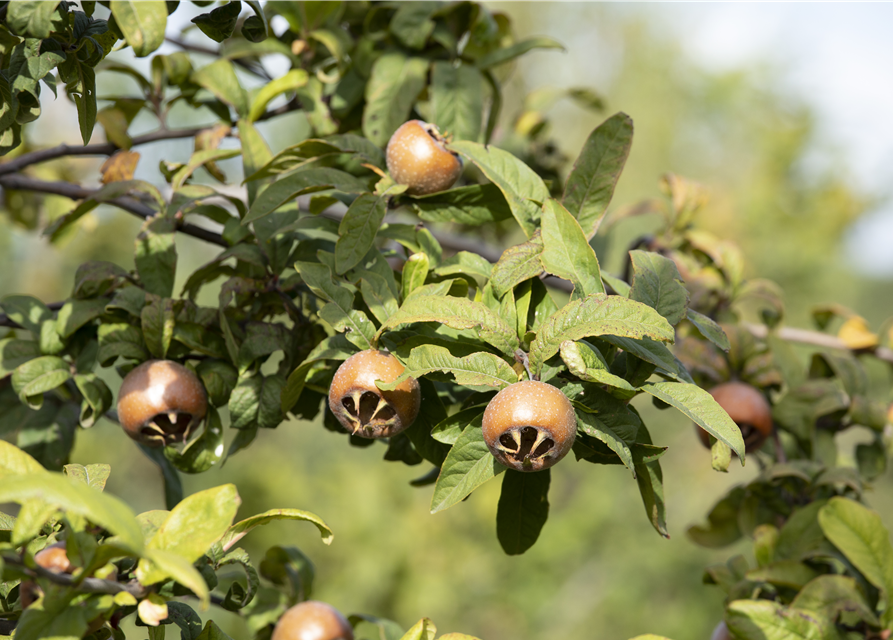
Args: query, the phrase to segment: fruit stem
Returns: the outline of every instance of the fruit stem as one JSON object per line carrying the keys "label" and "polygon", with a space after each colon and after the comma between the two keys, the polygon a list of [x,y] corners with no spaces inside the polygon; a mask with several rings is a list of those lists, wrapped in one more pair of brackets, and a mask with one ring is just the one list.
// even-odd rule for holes
{"label": "fruit stem", "polygon": [[521,349],[517,349],[514,354],[515,360],[523,366],[528,375],[528,379],[533,380],[539,380],[538,376],[534,376],[531,371],[529,365],[529,359],[527,354]]}

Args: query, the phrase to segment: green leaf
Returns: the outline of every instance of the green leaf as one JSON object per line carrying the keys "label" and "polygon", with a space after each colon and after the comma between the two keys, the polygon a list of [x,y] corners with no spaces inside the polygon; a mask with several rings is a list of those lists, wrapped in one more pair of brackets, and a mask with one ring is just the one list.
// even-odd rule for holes
{"label": "green leaf", "polygon": [[505,354],[512,356],[518,345],[514,328],[507,326],[500,318],[484,305],[467,299],[448,296],[432,295],[415,295],[407,299],[398,311],[383,324],[376,337],[376,341],[379,336],[386,331],[394,329],[400,325],[418,322],[437,322],[456,329],[468,329],[477,328],[481,339],[495,347]]}
{"label": "green leaf", "polygon": [[625,164],[631,147],[633,135],[633,122],[625,113],[617,113],[603,123],[592,132],[583,147],[566,182],[562,203],[578,221],[586,237],[590,238],[596,233],[613,195],[616,184]]}
{"label": "green leaf", "polygon": [[661,373],[680,381],[692,383],[692,380],[684,366],[679,363],[668,348],[663,344],[647,338],[637,339],[610,335],[601,337],[603,340],[644,361],[652,364],[659,368]]}
{"label": "green leaf", "polygon": [[484,440],[482,430],[479,424],[471,424],[463,430],[443,464],[434,489],[431,506],[431,514],[436,513],[459,503],[481,485],[506,470],[491,454]]}
{"label": "green leaf", "polygon": [[149,354],[144,345],[142,332],[137,327],[123,323],[115,323],[113,324],[101,324],[98,329],[99,351],[97,358],[101,365],[108,366],[119,357],[140,361],[148,360]]}
{"label": "green leaf", "polygon": [[561,358],[567,366],[570,373],[585,381],[602,384],[634,394],[636,390],[627,380],[611,373],[609,368],[599,351],[584,341],[577,342],[567,341],[561,344],[560,349]]}
{"label": "green leaf", "polygon": [[159,359],[164,359],[170,346],[174,334],[175,322],[173,307],[173,299],[154,297],[142,310],[141,315],[142,331],[147,346],[152,356]]}
{"label": "green leaf", "polygon": [[369,271],[362,271],[360,283],[360,290],[364,301],[372,313],[380,323],[386,322],[389,317],[398,311],[399,305],[395,294],[386,278],[376,273]]}
{"label": "green leaf", "polygon": [[543,265],[540,259],[544,246],[540,230],[537,230],[528,241],[506,249],[492,269],[490,282],[497,297],[502,297],[520,283],[540,275],[544,272]]}
{"label": "green leaf", "polygon": [[0,378],[4,378],[11,373],[18,367],[28,361],[41,355],[40,345],[36,341],[11,338],[0,339]]}
{"label": "green leaf", "polygon": [[75,374],[74,380],[77,387],[83,397],[79,422],[83,428],[90,428],[113,405],[114,400],[110,390],[104,381],[93,373],[87,374]]}
{"label": "green leaf", "polygon": [[83,484],[99,491],[104,490],[106,483],[111,471],[110,465],[106,464],[92,464],[84,466],[77,464],[68,464],[63,467],[63,471],[66,476],[76,479]]}
{"label": "green leaf", "polygon": [[165,1],[160,0],[112,0],[110,4],[111,13],[127,42],[132,48],[137,57],[146,57],[160,47],[164,40],[168,14]]}
{"label": "green leaf", "polygon": [[432,66],[432,76],[430,88],[432,114],[430,118],[444,134],[450,134],[461,140],[478,141],[481,134],[484,93],[484,79],[480,71],[474,67],[463,64],[456,66],[450,61],[435,61]]}
{"label": "green leaf", "polygon": [[380,56],[373,64],[371,74],[365,90],[366,107],[363,112],[362,130],[366,137],[380,147],[384,147],[395,130],[406,121],[414,104],[425,86],[429,63],[426,58],[408,57],[398,52],[392,52]]}
{"label": "green leaf", "polygon": [[241,9],[241,2],[230,2],[217,8],[208,13],[204,13],[192,18],[191,22],[197,25],[202,32],[214,41],[219,43],[231,36],[236,26]]}
{"label": "green leaf", "polygon": [[445,418],[432,428],[431,433],[432,437],[439,442],[450,446],[454,445],[465,428],[472,424],[481,425],[482,416],[485,409],[486,405],[478,405],[461,410]]}
{"label": "green leaf", "polygon": [[357,265],[374,245],[376,235],[386,213],[390,195],[387,191],[379,195],[367,193],[361,195],[353,201],[343,217],[339,226],[339,238],[335,246],[335,262],[337,274],[343,274]]}
{"label": "green leaf", "polygon": [[673,261],[657,253],[634,250],[629,252],[632,268],[632,284],[629,294],[630,298],[648,305],[655,309],[674,326],[684,318],[688,303],[688,293],[681,281],[681,277]]}
{"label": "green leaf", "polygon": [[191,78],[193,82],[213,93],[219,100],[235,108],[240,117],[246,117],[249,112],[248,97],[237,77],[233,63],[226,59],[220,59],[194,72]]}
{"label": "green leaf", "polygon": [[224,434],[218,411],[213,406],[208,408],[208,413],[202,434],[190,442],[181,452],[174,447],[165,447],[163,451],[164,455],[178,470],[191,474],[202,473],[208,470],[223,459],[224,447]]}
{"label": "green leaf", "polygon": [[190,157],[188,163],[177,170],[171,181],[171,187],[175,192],[180,193],[183,187],[196,170],[202,167],[207,167],[210,171],[212,165],[217,161],[227,159],[241,155],[243,153],[238,149],[205,149],[194,152]]}
{"label": "green leaf", "polygon": [[402,2],[390,22],[389,28],[392,34],[404,45],[409,48],[418,50],[423,49],[428,39],[435,29],[435,22],[431,18],[440,8],[439,3],[421,2]]}
{"label": "green leaf", "polygon": [[[192,591],[199,598],[202,608],[207,609],[210,602],[210,597],[208,586],[202,576],[191,563],[182,556],[175,553],[155,548],[147,548],[137,568],[136,575],[142,584],[151,584],[147,579],[156,579],[160,581],[169,577]],[[150,573],[145,573],[144,566],[149,567]]]}
{"label": "green leaf", "polygon": [[172,219],[158,216],[147,220],[137,238],[134,258],[137,272],[143,288],[150,293],[166,298],[171,298],[173,291],[177,261],[175,238],[176,222]]}
{"label": "green leaf", "polygon": [[702,335],[715,345],[724,351],[728,352],[730,348],[730,344],[729,339],[719,325],[712,319],[690,308],[686,310],[686,317],[698,330]]}
{"label": "green leaf", "polygon": [[816,571],[803,563],[790,560],[780,560],[747,572],[746,579],[758,582],[764,582],[783,587],[799,590],[818,575]]}
{"label": "green leaf", "polygon": [[815,614],[791,607],[785,607],[779,603],[766,600],[735,600],[727,606],[725,619],[729,628],[736,637],[751,640],[822,640],[826,638],[823,627]]}
{"label": "green leaf", "polygon": [[216,623],[212,620],[208,620],[201,634],[195,640],[233,640],[232,638],[222,631]]}
{"label": "green leaf", "polygon": [[265,525],[271,522],[281,520],[292,520],[309,522],[317,527],[325,544],[330,545],[334,538],[334,534],[328,525],[318,516],[311,512],[294,509],[273,509],[238,522],[229,527],[220,541],[221,546],[224,550],[232,548],[235,544],[256,527]]}
{"label": "green leaf", "polygon": [[[739,540],[743,536],[738,520],[738,514],[745,496],[744,488],[736,487],[714,505],[707,515],[708,522],[707,526],[695,525],[688,528],[687,534],[695,543],[708,548],[722,548]],[[779,557],[777,552],[775,557]]]}
{"label": "green leaf", "polygon": [[854,612],[863,620],[874,626],[880,626],[875,614],[867,603],[855,580],[851,577],[840,575],[821,575],[812,580],[802,588],[791,603],[792,607],[823,614],[826,621],[833,624],[841,612]]}
{"label": "green leaf", "polygon": [[558,352],[562,343],[568,341],[576,341],[586,337],[601,336],[618,336],[638,339],[647,337],[670,343],[674,338],[673,328],[662,316],[646,305],[618,296],[608,296],[597,293],[568,304],[553,314],[540,327],[530,349],[530,364],[536,373],[540,373],[545,362]]}
{"label": "green leaf", "polygon": [[[196,561],[211,548],[212,544],[220,540],[230,527],[236,512],[241,501],[234,485],[228,484],[195,493],[187,497],[173,508],[162,525],[148,542],[147,549],[164,551],[190,564]],[[158,582],[170,575],[163,566],[158,566],[150,554],[148,560],[141,560],[137,569],[137,576],[141,583],[146,585]]]}
{"label": "green leaf", "polygon": [[480,69],[487,69],[510,61],[534,49],[559,49],[564,51],[564,47],[558,42],[550,38],[542,36],[532,37],[504,48],[501,48],[487,54],[476,62],[476,66]]}
{"label": "green leaf", "polygon": [[503,194],[516,220],[529,239],[536,231],[540,217],[540,209],[549,197],[549,193],[542,179],[527,165],[510,153],[492,146],[487,146],[470,141],[459,141],[446,145],[448,149],[461,155],[476,165],[492,183],[496,185]]}
{"label": "green leaf", "polygon": [[10,28],[18,35],[42,39],[48,38],[53,30],[52,18],[60,2],[55,1],[36,0],[19,0],[9,3],[6,19]]}
{"label": "green leaf", "polygon": [[242,224],[247,224],[272,213],[284,205],[291,203],[298,196],[333,188],[346,193],[361,194],[368,191],[367,183],[343,171],[331,168],[307,168],[284,176],[266,188],[251,205],[247,214],[242,220]]}
{"label": "green leaf", "polygon": [[423,618],[410,629],[400,640],[434,640],[436,633],[436,627],[432,621],[427,618]]}
{"label": "green leaf", "polygon": [[21,365],[13,372],[11,380],[13,389],[22,401],[30,405],[34,408],[39,408],[43,401],[42,394],[63,384],[72,377],[70,365],[64,360],[56,356],[44,356],[27,361]]}
{"label": "green leaf", "polygon": [[433,270],[433,275],[439,278],[450,278],[456,276],[464,276],[470,287],[482,289],[486,286],[492,272],[492,265],[483,257],[477,253],[466,251],[460,251],[443,262]]}
{"label": "green leaf", "polygon": [[140,553],[143,548],[143,538],[141,529],[129,507],[122,501],[110,495],[99,492],[77,481],[52,472],[40,471],[22,475],[6,476],[0,484],[0,501],[5,502],[15,502],[21,504],[30,500],[41,500],[47,504],[53,504],[69,513],[82,516],[95,524],[104,528],[116,536],[116,543],[136,554]]}
{"label": "green leaf", "polygon": [[251,122],[257,121],[265,112],[267,106],[271,100],[280,95],[289,91],[293,91],[306,85],[308,81],[308,75],[306,71],[302,69],[292,69],[284,75],[275,79],[263,86],[253,99],[246,119]]}
{"label": "green leaf", "polygon": [[478,391],[499,390],[518,381],[518,375],[506,361],[492,353],[480,352],[463,357],[453,356],[447,348],[434,345],[423,345],[413,349],[408,357],[403,360],[405,372],[391,383],[382,383],[378,386],[384,390],[393,390],[408,377],[418,378],[434,371],[440,371],[454,375],[456,384],[468,387]]}
{"label": "green leaf", "polygon": [[411,255],[404,264],[401,275],[401,292],[404,300],[408,299],[412,293],[423,286],[428,276],[430,269],[430,260],[426,253],[422,252],[416,252]]}
{"label": "green leaf", "polygon": [[884,526],[879,514],[852,500],[841,497],[834,497],[819,511],[818,520],[824,534],[865,577],[876,588],[883,589],[887,604],[883,616],[883,623],[888,626],[893,620],[893,549],[890,542],[890,534]]}
{"label": "green leaf", "polygon": [[[577,423],[580,431],[602,442],[615,452],[626,467],[632,471],[634,477],[636,477],[636,468],[630,444],[635,442],[635,438],[641,423],[625,406],[622,402],[613,398],[602,392],[600,409],[593,413],[582,411],[577,411]],[[595,394],[597,389],[589,389],[587,395]]]}
{"label": "green leaf", "polygon": [[729,446],[739,457],[744,465],[745,446],[739,428],[708,392],[693,384],[678,382],[659,382],[642,385],[641,390],[676,408],[717,439]]}
{"label": "green leaf", "polygon": [[409,203],[421,219],[430,222],[450,222],[471,226],[478,226],[502,221],[511,217],[512,212],[499,188],[492,184],[474,184],[451,189],[424,196],[418,196],[411,199]]}
{"label": "green leaf", "polygon": [[163,478],[165,504],[168,509],[173,509],[183,498],[183,492],[182,483],[176,468],[172,464],[165,456],[162,449],[158,448],[151,448],[142,444],[138,444],[139,448],[143,454],[158,466]]}
{"label": "green leaf", "polygon": [[10,319],[36,335],[40,335],[42,323],[54,317],[52,313],[43,302],[30,296],[20,295],[11,295],[3,298],[0,302],[0,306]]}
{"label": "green leaf", "polygon": [[0,440],[0,478],[4,478],[4,482],[10,476],[29,474],[44,471],[43,466],[31,456],[14,445],[4,440]]}
{"label": "green leaf", "polygon": [[70,300],[59,310],[56,323],[56,331],[62,338],[68,338],[73,335],[75,331],[104,313],[108,300],[104,298],[97,299],[77,300]]}
{"label": "green leaf", "polygon": [[497,510],[497,536],[504,551],[509,555],[521,555],[535,543],[548,517],[549,508],[548,495],[550,483],[550,468],[534,473],[525,473],[508,469],[504,477]]}
{"label": "green leaf", "polygon": [[599,264],[594,250],[590,245],[579,224],[561,204],[550,198],[544,205],[542,213],[542,233],[543,249],[540,259],[546,272],[569,281],[574,285],[573,299],[581,298],[591,294],[605,292],[600,276]]}
{"label": "green leaf", "polygon": [[[660,448],[646,447],[638,444],[632,448],[635,466],[637,483],[648,518],[655,530],[664,538],[669,538],[666,522],[666,507],[663,492],[662,472],[658,458],[664,452]],[[647,444],[650,444],[650,437],[646,437]],[[640,441],[644,439],[640,436]]]}

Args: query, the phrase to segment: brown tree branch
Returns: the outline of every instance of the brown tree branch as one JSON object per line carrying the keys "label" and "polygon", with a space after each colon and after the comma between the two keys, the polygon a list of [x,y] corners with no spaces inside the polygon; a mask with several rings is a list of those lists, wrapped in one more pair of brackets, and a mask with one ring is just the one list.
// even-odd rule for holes
{"label": "brown tree branch", "polygon": [[[781,339],[790,342],[859,353],[868,353],[885,362],[893,363],[893,350],[880,346],[872,348],[855,350],[846,345],[843,341],[836,337],[815,331],[790,327],[782,327],[773,332]],[[744,323],[744,327],[757,338],[764,339],[768,336],[770,332],[768,327],[764,325]]]}
{"label": "brown tree branch", "polygon": [[[62,181],[45,181],[20,174],[0,175],[0,187],[6,189],[30,191],[60,195],[76,200],[83,200],[91,197],[98,191],[85,188],[78,185]],[[144,220],[158,214],[152,208],[133,198],[127,197],[120,197],[103,203],[118,207]],[[185,234],[225,248],[230,247],[220,234],[192,224],[184,222],[178,225],[177,230]]]}
{"label": "brown tree branch", "polygon": [[26,566],[22,558],[4,556],[3,559],[5,563],[15,567],[32,579],[43,578],[60,585],[77,588],[80,592],[103,594],[115,594],[121,592],[128,592],[137,599],[144,598],[149,592],[147,588],[135,582],[123,584],[119,582],[90,577],[79,579],[68,574],[55,572],[39,566],[33,568]]}
{"label": "brown tree branch", "polygon": [[[121,148],[111,142],[89,144],[84,146],[71,146],[64,144],[27,153],[7,162],[0,163],[0,176],[19,172],[26,167],[62,157],[75,156],[109,156]],[[132,138],[132,147],[160,141],[194,137],[203,131],[210,129],[218,123],[205,126],[185,129],[162,129],[146,134]],[[265,112],[257,121],[262,121],[300,109],[301,105],[297,100],[293,100],[288,103],[270,111]],[[237,127],[237,121],[232,121],[229,126]]]}

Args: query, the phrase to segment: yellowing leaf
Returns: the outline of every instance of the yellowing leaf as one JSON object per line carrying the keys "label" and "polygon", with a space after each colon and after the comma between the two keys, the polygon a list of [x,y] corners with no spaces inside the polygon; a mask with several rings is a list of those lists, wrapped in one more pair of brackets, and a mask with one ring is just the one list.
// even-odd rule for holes
{"label": "yellowing leaf", "polygon": [[138,152],[121,149],[108,158],[100,168],[102,184],[106,184],[123,181],[132,180],[140,157]]}
{"label": "yellowing leaf", "polygon": [[140,618],[146,625],[154,627],[159,625],[163,620],[167,619],[169,614],[167,604],[163,598],[157,594],[152,593],[138,605],[138,613]]}
{"label": "yellowing leaf", "polygon": [[838,337],[849,349],[863,349],[875,347],[879,344],[878,335],[872,332],[864,318],[854,315],[847,319],[840,328],[838,332]]}

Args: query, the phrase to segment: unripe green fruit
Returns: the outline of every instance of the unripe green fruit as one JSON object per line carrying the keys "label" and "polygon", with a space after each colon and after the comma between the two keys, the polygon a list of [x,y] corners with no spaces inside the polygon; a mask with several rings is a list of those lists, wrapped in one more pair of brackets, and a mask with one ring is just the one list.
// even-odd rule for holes
{"label": "unripe green fruit", "polygon": [[288,609],[279,620],[273,632],[271,640],[353,640],[354,636],[351,626],[341,613],[330,605],[317,601],[305,601]]}
{"label": "unripe green fruit", "polygon": [[[746,453],[760,448],[767,438],[771,435],[773,423],[770,405],[763,394],[752,385],[736,381],[720,384],[709,391],[719,405],[723,408],[740,428],[745,444]],[[710,448],[710,441],[708,433],[696,425],[696,430],[704,446]]]}
{"label": "unripe green fruit", "polygon": [[411,120],[400,126],[391,137],[387,145],[386,156],[387,167],[392,179],[399,184],[408,185],[407,193],[415,195],[423,195],[445,190],[455,183],[462,171],[462,161],[457,155],[447,150],[444,145],[444,139],[435,125],[418,120]]}
{"label": "unripe green fruit", "polygon": [[353,355],[343,362],[336,372],[331,384],[328,397],[329,407],[338,421],[352,434],[367,438],[381,438],[396,435],[411,425],[417,417],[421,402],[421,393],[418,381],[410,376],[391,391],[382,391],[375,384],[376,380],[393,383],[406,369],[391,353],[375,350],[366,350]]}
{"label": "unripe green fruit", "polygon": [[500,391],[488,404],[484,413],[482,426],[484,439],[491,452],[498,461],[509,468],[524,472],[537,471],[551,467],[564,457],[570,450],[576,437],[576,416],[572,405],[565,395],[556,387],[542,382],[528,380],[513,384]]}
{"label": "unripe green fruit", "polygon": [[139,365],[126,375],[120,389],[117,404],[118,419],[127,434],[135,440],[151,447],[158,447],[187,440],[191,433],[207,412],[207,396],[201,381],[193,372],[178,363],[167,360],[152,360]]}

